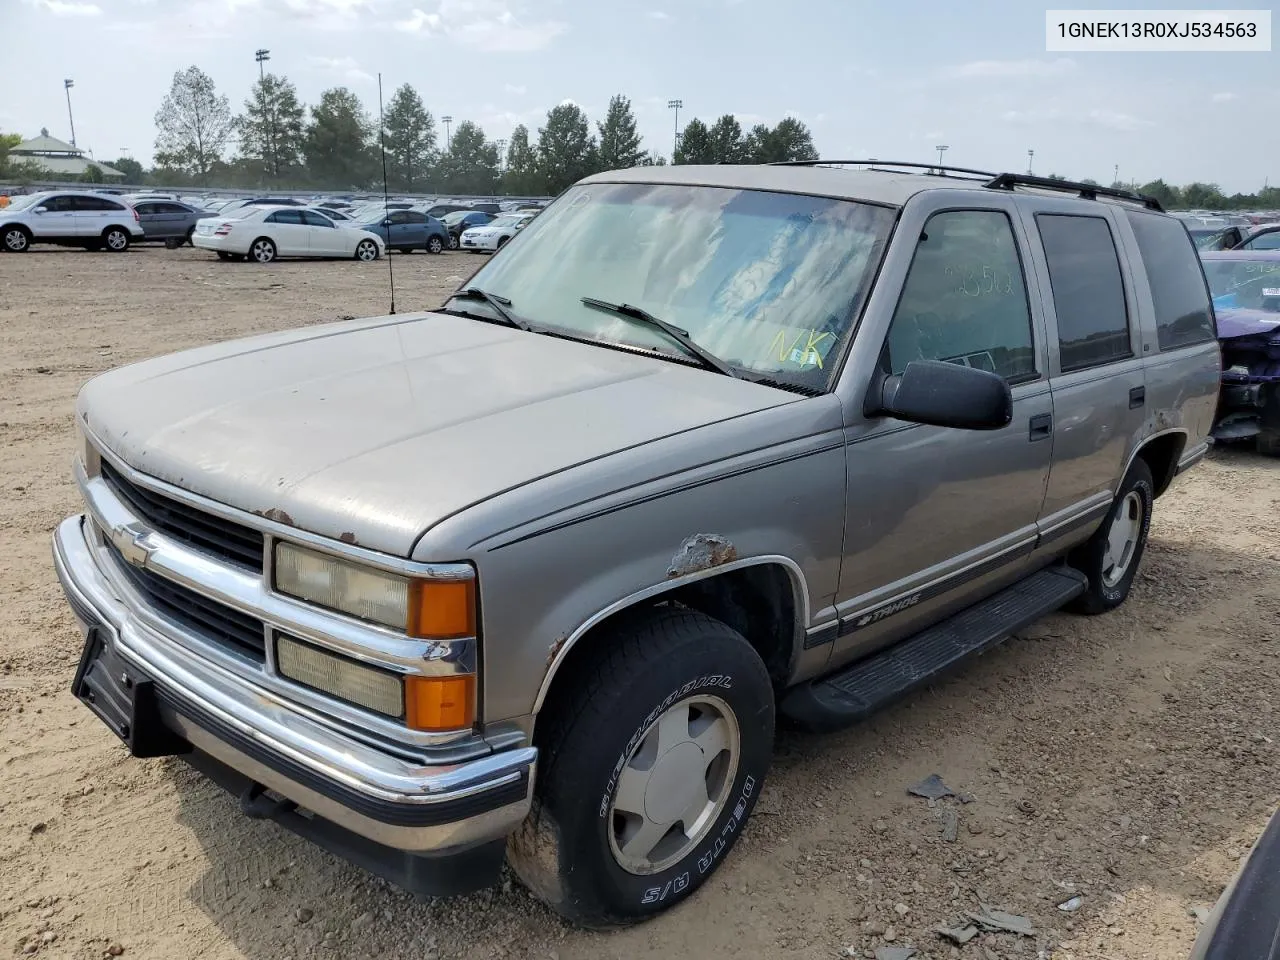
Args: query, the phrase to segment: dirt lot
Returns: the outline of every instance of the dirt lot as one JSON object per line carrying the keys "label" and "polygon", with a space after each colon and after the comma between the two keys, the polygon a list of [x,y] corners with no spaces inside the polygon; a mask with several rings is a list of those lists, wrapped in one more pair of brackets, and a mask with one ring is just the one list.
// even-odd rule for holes
{"label": "dirt lot", "polygon": [[[1126,608],[1102,619],[1053,616],[949,680],[856,729],[822,738],[782,733],[770,781],[742,843],[714,881],[683,907],[645,926],[607,935],[571,931],[514,883],[464,900],[419,902],[267,824],[244,820],[233,801],[174,761],[136,761],[67,693],[80,639],[52,572],[47,539],[55,523],[78,507],[70,475],[73,395],[90,374],[150,355],[266,330],[386,312],[385,263],[223,264],[200,252],[146,249],[120,256],[57,250],[0,256],[0,601],[6,614],[0,626],[0,955],[97,958],[121,948],[125,957],[185,958],[388,957],[624,958],[872,956],[875,947],[914,945],[924,957],[1168,958],[1186,956],[1197,927],[1189,909],[1212,901],[1279,800],[1280,463],[1243,453],[1216,453],[1159,502],[1143,573]],[[396,257],[399,310],[434,305],[478,264],[472,256]],[[956,951],[933,931],[982,903],[1028,916],[1037,935],[986,934]],[[913,798],[904,789],[934,771],[975,799],[969,804]],[[941,836],[947,809],[960,818],[954,843]],[[1076,913],[1057,908],[1075,893],[1084,899]]]}

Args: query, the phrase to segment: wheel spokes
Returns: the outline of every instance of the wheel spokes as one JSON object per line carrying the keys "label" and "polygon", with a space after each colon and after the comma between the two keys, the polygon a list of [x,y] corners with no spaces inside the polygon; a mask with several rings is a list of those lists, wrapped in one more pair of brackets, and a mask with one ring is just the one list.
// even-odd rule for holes
{"label": "wheel spokes", "polygon": [[671,830],[671,824],[659,824],[641,816],[629,822],[620,841],[620,850],[625,856],[639,860],[647,860],[658,845]]}
{"label": "wheel spokes", "polygon": [[649,771],[639,770],[630,766],[625,766],[620,774],[614,801],[615,809],[640,817],[645,817],[645,796],[649,778]]}
{"label": "wheel spokes", "polygon": [[657,750],[659,757],[673,747],[691,740],[689,703],[677,704],[667,711],[659,720],[657,731],[658,739]]}

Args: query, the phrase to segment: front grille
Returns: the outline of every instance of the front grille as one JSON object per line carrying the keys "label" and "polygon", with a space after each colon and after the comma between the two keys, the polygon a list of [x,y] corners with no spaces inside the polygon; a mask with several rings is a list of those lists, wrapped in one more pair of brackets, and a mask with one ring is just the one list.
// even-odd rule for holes
{"label": "front grille", "polygon": [[133,588],[145,598],[149,606],[163,616],[174,621],[202,639],[261,663],[265,661],[264,625],[261,620],[233,609],[151,572],[130,564],[108,540],[107,545],[123,574]]}
{"label": "front grille", "polygon": [[185,504],[132,483],[104,459],[101,463],[101,477],[131,509],[157,530],[198,550],[257,572],[262,572],[264,540],[261,532],[201,511]]}

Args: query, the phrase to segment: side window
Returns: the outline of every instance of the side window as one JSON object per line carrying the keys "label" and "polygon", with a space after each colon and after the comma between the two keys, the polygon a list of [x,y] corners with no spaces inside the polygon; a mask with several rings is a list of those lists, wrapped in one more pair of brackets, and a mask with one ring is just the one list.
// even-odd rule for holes
{"label": "side window", "polygon": [[397,211],[391,211],[389,218],[393,224],[404,224],[410,222],[408,214],[403,211]]}
{"label": "side window", "polygon": [[1198,254],[1183,224],[1173,218],[1136,211],[1125,211],[1134,232],[1148,279],[1155,308],[1159,346],[1164,350],[1215,339],[1210,302]]}
{"label": "side window", "polygon": [[428,216],[420,212],[414,211],[405,212],[406,222],[417,224],[423,224],[428,223],[429,219]]}
{"label": "side window", "polygon": [[190,212],[189,208],[177,203],[156,203],[157,212],[165,214],[184,214]]}
{"label": "side window", "polygon": [[1270,231],[1256,236],[1243,244],[1241,248],[1252,250],[1265,250],[1280,249],[1280,231]]}
{"label": "side window", "polygon": [[151,203],[139,203],[135,205],[135,209],[140,216],[152,215],[158,213],[162,205]]}
{"label": "side window", "polygon": [[1036,375],[1034,340],[1022,265],[1008,215],[999,211],[967,210],[942,212],[930,216],[918,241],[889,332],[887,346],[890,369],[897,375],[913,360],[942,360],[986,369],[1009,379],[1025,379]]}
{"label": "side window", "polygon": [[299,212],[294,210],[279,210],[268,216],[267,221],[273,223],[298,225],[303,222]]}
{"label": "side window", "polygon": [[305,223],[310,226],[333,228],[332,222],[313,211],[303,210],[300,213]]}
{"label": "side window", "polygon": [[1047,259],[1057,322],[1062,372],[1078,370],[1132,356],[1126,303],[1119,259],[1109,225],[1103,217],[1037,214],[1036,220]]}
{"label": "side window", "polygon": [[63,196],[54,196],[45,201],[43,205],[51,212],[73,212],[76,208],[73,197]]}

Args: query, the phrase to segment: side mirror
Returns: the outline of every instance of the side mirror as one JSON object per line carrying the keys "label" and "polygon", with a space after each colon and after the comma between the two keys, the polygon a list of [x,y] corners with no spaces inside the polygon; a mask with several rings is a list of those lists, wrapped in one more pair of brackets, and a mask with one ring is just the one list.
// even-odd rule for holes
{"label": "side mirror", "polygon": [[382,220],[382,226],[391,226],[392,222],[390,218]]}
{"label": "side mirror", "polygon": [[872,412],[915,423],[974,430],[995,430],[1007,426],[1012,421],[1012,396],[1008,383],[996,373],[943,361],[911,361],[902,374],[887,377],[878,385],[879,397],[871,397]]}
{"label": "side mirror", "polygon": [[48,208],[42,205],[34,208],[33,213],[38,214],[43,214],[48,212]]}

